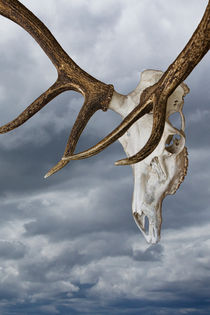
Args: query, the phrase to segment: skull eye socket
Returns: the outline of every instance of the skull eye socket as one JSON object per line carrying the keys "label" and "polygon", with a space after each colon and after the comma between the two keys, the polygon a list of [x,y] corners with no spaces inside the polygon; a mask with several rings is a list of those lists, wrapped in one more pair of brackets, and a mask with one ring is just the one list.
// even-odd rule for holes
{"label": "skull eye socket", "polygon": [[173,154],[176,153],[177,153],[181,150],[180,149],[181,136],[177,134],[173,134],[175,135],[169,135],[166,141],[165,146],[166,151]]}

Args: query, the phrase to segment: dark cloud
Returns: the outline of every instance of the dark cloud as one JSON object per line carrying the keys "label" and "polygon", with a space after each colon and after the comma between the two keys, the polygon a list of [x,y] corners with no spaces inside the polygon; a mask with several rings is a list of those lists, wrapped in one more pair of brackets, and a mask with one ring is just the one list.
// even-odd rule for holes
{"label": "dark cloud", "polygon": [[26,253],[26,248],[22,243],[13,241],[14,242],[5,241],[1,240],[0,243],[0,259],[19,259],[24,257]]}

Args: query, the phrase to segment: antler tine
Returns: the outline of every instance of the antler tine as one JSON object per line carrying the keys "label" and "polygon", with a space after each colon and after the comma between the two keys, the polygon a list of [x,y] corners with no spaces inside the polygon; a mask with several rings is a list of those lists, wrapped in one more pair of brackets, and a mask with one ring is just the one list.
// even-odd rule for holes
{"label": "antler tine", "polygon": [[[143,107],[144,109],[143,103],[153,96],[155,100],[153,110],[154,115],[152,132],[148,141],[144,147],[139,152],[133,156],[116,162],[115,165],[127,165],[136,163],[147,157],[156,147],[161,139],[164,128],[165,120],[165,115],[167,100],[168,98],[178,86],[185,80],[195,67],[208,51],[210,47],[210,1],[209,1],[201,21],[188,43],[173,63],[169,67],[153,89],[152,93],[147,93],[146,97],[141,99],[140,103],[127,117],[132,117],[133,123],[136,119],[131,115],[139,113]],[[64,158],[64,160],[83,159],[97,154],[120,137],[131,126],[130,119],[125,119],[115,130],[93,147],[80,153]]]}
{"label": "antler tine", "polygon": [[0,127],[0,133],[6,133],[18,127],[24,123],[34,115],[40,110],[54,98],[65,90],[64,87],[60,85],[59,81],[56,81],[49,89],[42,94],[31,104],[16,118],[10,122]]}
{"label": "antler tine", "polygon": [[[111,100],[112,94],[112,90],[111,88],[109,93],[106,97],[99,99],[97,94],[95,95],[95,99],[91,98],[91,100],[86,99],[83,106],[82,107],[72,128],[67,144],[65,149],[64,156],[61,161],[60,161],[45,175],[45,179],[46,178],[58,171],[66,165],[70,161],[64,161],[66,155],[67,156],[73,154],[74,151],[77,143],[82,132],[87,124],[89,120],[96,111],[100,109],[105,110],[103,111],[107,110],[107,105],[105,104]],[[103,94],[100,95],[103,96]]]}
{"label": "antler tine", "polygon": [[156,96],[154,103],[153,104],[153,122],[152,131],[150,137],[145,145],[138,153],[133,156],[126,159],[123,159],[115,162],[115,165],[127,165],[134,164],[143,160],[152,153],[157,146],[161,139],[164,130],[165,124],[166,109],[167,103],[167,98],[162,99],[161,95],[158,99]]}
{"label": "antler tine", "polygon": [[[44,93],[39,97],[30,105],[14,120],[0,128],[0,133],[8,132],[24,123],[48,103],[55,97],[66,90],[74,90],[80,93],[86,98],[82,109],[77,119],[66,148],[65,152],[72,154],[81,133],[91,116],[97,109],[107,110],[114,89],[112,85],[108,85],[94,78],[79,67],[68,55],[63,49],[48,29],[36,16],[17,0],[0,0],[0,14],[8,18],[23,27],[38,43],[50,59],[56,68],[58,73],[58,77],[55,83]],[[68,162],[61,161],[51,170],[50,174],[54,173],[67,164]]]}

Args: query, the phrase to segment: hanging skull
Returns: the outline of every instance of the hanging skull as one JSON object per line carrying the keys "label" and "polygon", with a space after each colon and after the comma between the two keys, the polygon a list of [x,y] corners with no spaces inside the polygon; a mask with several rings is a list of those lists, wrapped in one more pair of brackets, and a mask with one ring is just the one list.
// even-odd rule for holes
{"label": "hanging skull", "polygon": [[[148,243],[154,244],[159,241],[160,237],[162,217],[161,212],[162,202],[166,195],[175,193],[181,183],[186,175],[188,162],[187,155],[187,150],[185,146],[185,136],[184,132],[185,124],[184,117],[182,111],[184,101],[184,97],[189,91],[188,86],[182,82],[168,99],[167,106],[166,119],[164,131],[160,142],[154,151],[146,158],[142,161],[132,165],[134,177],[134,187],[132,207],[132,211],[136,224],[142,232]],[[138,105],[140,96],[144,89],[158,82],[163,73],[162,71],[150,70],[145,70],[141,75],[141,79],[136,89],[127,95],[120,95],[115,91],[109,108],[121,115],[123,119]],[[128,157],[133,155],[141,149],[147,142],[151,133],[153,121],[153,113],[151,112],[145,115],[136,122],[130,128],[119,140],[123,147]],[[172,114],[177,112],[180,114],[181,121],[181,125],[180,129],[173,126],[169,119]]]}

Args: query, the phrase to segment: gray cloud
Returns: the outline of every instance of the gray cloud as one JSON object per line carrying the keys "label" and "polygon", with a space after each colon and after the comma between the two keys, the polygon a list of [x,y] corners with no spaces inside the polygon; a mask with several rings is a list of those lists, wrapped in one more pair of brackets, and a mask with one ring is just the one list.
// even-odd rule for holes
{"label": "gray cloud", "polygon": [[13,241],[12,242],[6,241],[1,240],[0,243],[0,259],[17,259],[22,258],[25,256],[26,252],[26,248],[23,244],[19,242]]}

